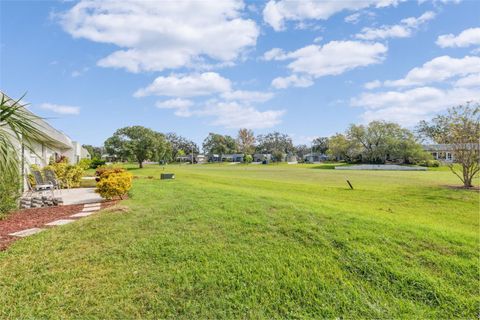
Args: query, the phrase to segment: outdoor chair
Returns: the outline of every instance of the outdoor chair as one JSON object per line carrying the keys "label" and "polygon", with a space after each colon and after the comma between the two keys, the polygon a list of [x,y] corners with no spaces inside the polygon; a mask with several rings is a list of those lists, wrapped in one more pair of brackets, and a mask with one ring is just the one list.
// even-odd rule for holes
{"label": "outdoor chair", "polygon": [[52,195],[53,198],[54,196],[54,187],[53,183],[44,181],[40,171],[32,171],[32,175],[33,175],[35,181],[35,185],[34,190],[38,192],[41,192],[50,191]]}
{"label": "outdoor chair", "polygon": [[51,170],[47,169],[45,169],[44,172],[45,176],[45,180],[47,183],[51,183],[54,187],[54,189],[61,190],[62,188],[62,183],[56,176],[55,172]]}

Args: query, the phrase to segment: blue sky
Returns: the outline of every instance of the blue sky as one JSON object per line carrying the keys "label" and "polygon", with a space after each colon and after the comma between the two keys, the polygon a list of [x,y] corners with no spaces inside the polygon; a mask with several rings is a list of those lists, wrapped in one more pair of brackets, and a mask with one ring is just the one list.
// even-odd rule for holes
{"label": "blue sky", "polygon": [[399,0],[333,1],[290,1],[246,2],[226,1],[141,1],[104,2],[86,1],[1,1],[0,88],[13,98],[26,92],[31,111],[48,119],[56,127],[82,143],[100,145],[121,126],[142,125],[163,132],[176,132],[200,144],[210,131],[233,135],[242,127],[251,128],[258,134],[274,131],[289,133],[296,143],[308,143],[312,138],[344,131],[350,123],[363,123],[377,119],[395,121],[409,127],[453,105],[480,98],[480,1],[403,1]]}

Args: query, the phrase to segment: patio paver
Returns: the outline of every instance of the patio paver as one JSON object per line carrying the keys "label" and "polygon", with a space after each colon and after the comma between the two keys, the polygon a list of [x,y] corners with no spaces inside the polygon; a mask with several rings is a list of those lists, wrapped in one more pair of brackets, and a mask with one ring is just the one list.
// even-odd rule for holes
{"label": "patio paver", "polygon": [[27,229],[16,232],[9,234],[11,236],[22,237],[26,237],[40,232],[45,230],[46,229],[36,228],[30,228],[32,229]]}
{"label": "patio paver", "polygon": [[85,208],[90,207],[97,207],[101,206],[101,203],[89,203],[84,205]]}
{"label": "patio paver", "polygon": [[64,225],[75,221],[76,220],[68,219],[58,219],[60,220],[56,220],[52,222],[45,224],[48,226],[55,226]]}
{"label": "patio paver", "polygon": [[89,216],[95,213],[95,211],[90,211],[92,212],[82,212],[71,215],[70,217],[75,218],[77,218]]}

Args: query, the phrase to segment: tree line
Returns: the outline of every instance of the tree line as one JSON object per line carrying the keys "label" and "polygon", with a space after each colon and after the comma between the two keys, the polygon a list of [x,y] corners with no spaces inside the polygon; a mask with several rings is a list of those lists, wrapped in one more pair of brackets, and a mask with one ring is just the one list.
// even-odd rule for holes
{"label": "tree line", "polygon": [[[284,133],[274,132],[256,136],[252,130],[240,129],[236,137],[214,133],[209,133],[202,143],[203,152],[207,155],[221,155],[239,153],[250,156],[255,153],[271,154],[273,161],[282,161],[286,155],[296,155],[301,161],[309,153],[323,154],[332,160],[354,163],[367,163],[382,164],[389,162],[408,164],[414,164],[432,157],[423,150],[421,142],[426,141],[442,144],[451,144],[456,161],[462,166],[450,166],[453,172],[462,179],[465,185],[471,186],[473,177],[479,173],[479,152],[478,142],[480,138],[479,121],[480,108],[478,104],[469,103],[449,109],[447,113],[433,118],[430,122],[421,121],[413,132],[396,123],[384,121],[373,121],[364,125],[353,124],[343,133],[338,133],[330,137],[319,137],[313,140],[310,146],[304,144],[294,145],[291,137]],[[104,150],[89,146],[93,153],[104,151],[122,161],[135,161],[143,168],[143,161],[173,162],[180,156],[200,154],[200,148],[196,143],[175,133],[162,133],[140,126],[130,126],[118,130],[104,142]]]}

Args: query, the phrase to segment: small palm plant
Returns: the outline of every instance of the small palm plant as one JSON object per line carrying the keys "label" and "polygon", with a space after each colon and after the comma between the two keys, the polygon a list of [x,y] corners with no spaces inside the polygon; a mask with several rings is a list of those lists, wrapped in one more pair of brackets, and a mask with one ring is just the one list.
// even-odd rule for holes
{"label": "small palm plant", "polygon": [[50,145],[52,140],[47,135],[42,132],[42,127],[38,121],[40,118],[31,113],[25,108],[26,104],[20,103],[24,96],[17,100],[12,99],[0,92],[1,97],[0,100],[0,189],[1,197],[0,214],[13,208],[18,198],[21,184],[20,182],[21,154],[23,147],[33,152],[33,142],[42,140],[44,144]]}

